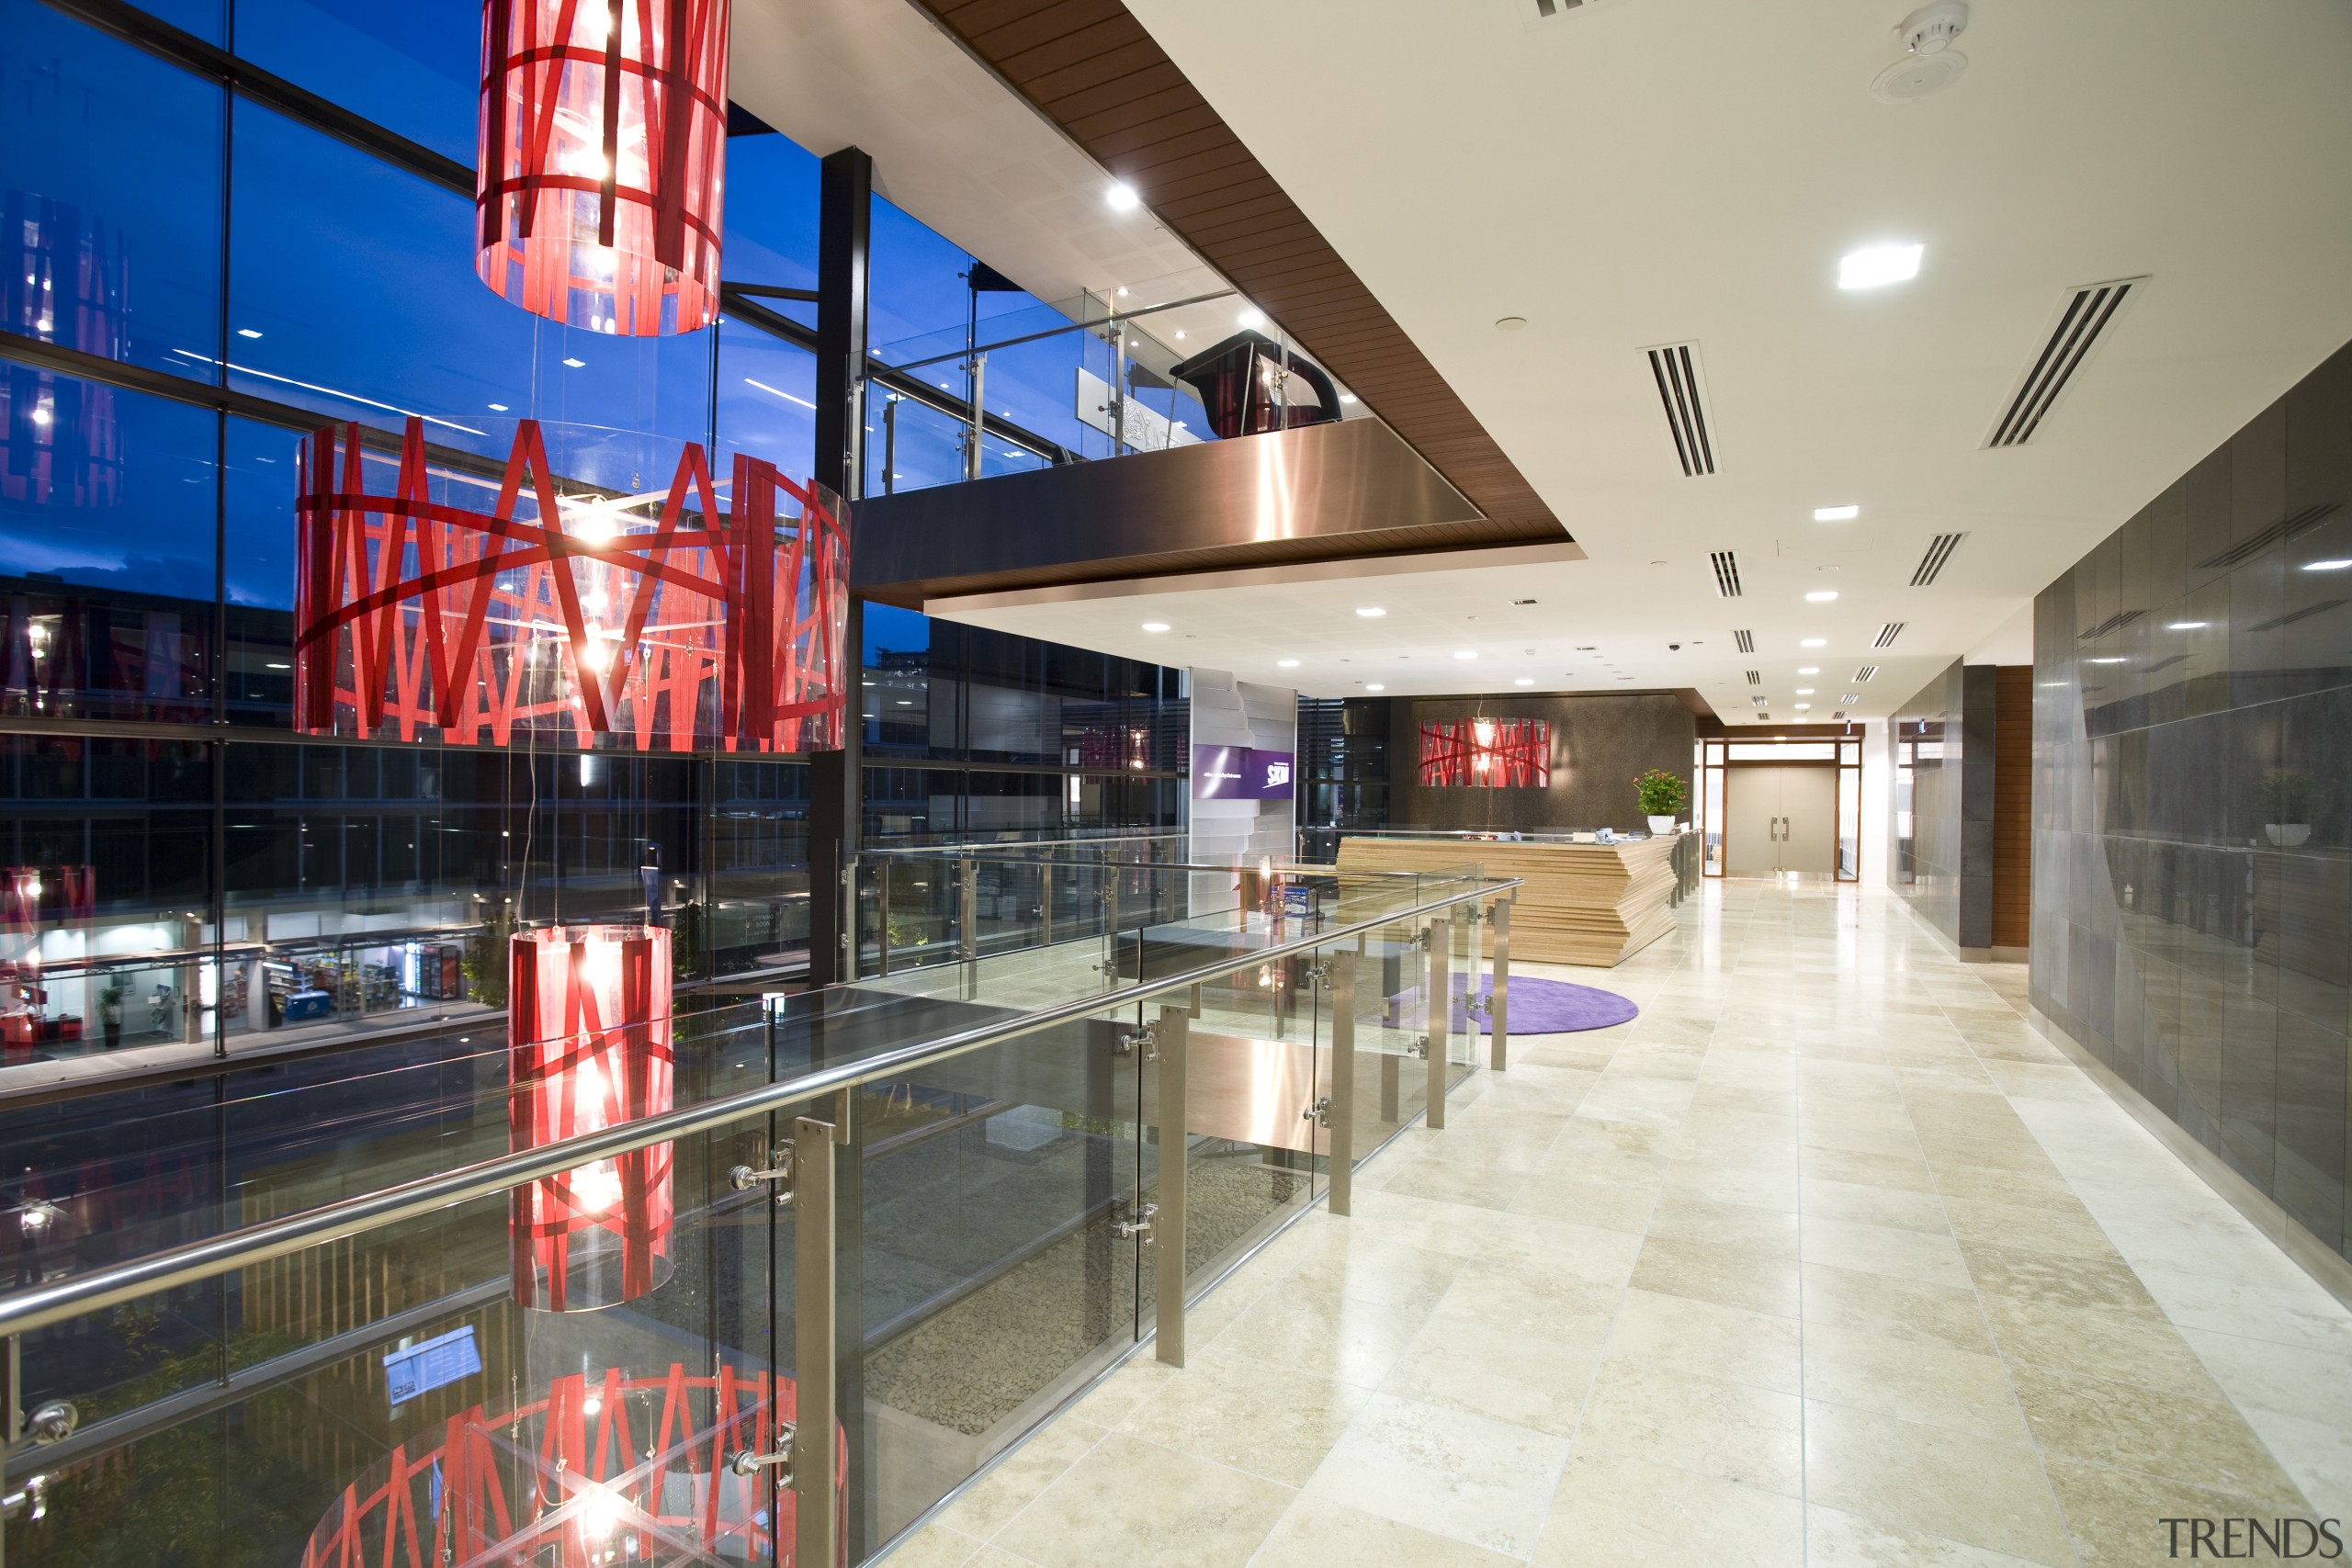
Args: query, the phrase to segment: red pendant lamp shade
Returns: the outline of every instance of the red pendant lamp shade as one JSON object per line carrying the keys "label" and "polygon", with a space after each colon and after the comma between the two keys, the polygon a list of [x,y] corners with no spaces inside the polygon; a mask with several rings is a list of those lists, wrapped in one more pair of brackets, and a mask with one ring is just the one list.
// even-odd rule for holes
{"label": "red pendant lamp shade", "polygon": [[[520,931],[512,938],[509,999],[510,1143],[519,1152],[667,1111],[673,1105],[671,932],[652,926],[584,926]],[[647,1295],[670,1278],[674,1210],[672,1145],[665,1144],[614,1156],[516,1188],[512,1196],[511,1237],[514,1296],[523,1306],[556,1312],[593,1310]]]}
{"label": "red pendant lamp shade", "polygon": [[727,104],[727,0],[486,0],[477,180],[481,277],[510,302],[572,327],[639,337],[694,331],[718,316]]}

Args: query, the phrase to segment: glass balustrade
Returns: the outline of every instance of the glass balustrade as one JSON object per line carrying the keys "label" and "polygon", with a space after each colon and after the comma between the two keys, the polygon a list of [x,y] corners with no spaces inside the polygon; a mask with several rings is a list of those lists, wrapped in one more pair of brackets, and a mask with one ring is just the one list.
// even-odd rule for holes
{"label": "glass balustrade", "polygon": [[[895,913],[921,908],[934,935],[858,984],[793,995],[686,998],[666,1022],[571,1025],[535,1050],[460,1038],[425,1061],[389,1054],[311,1081],[222,1077],[213,1105],[153,1106],[142,1137],[129,1097],[95,1097],[71,1114],[133,1113],[113,1185],[128,1193],[142,1170],[128,1144],[151,1146],[153,1171],[235,1172],[140,1190],[142,1211],[107,1221],[103,1192],[6,1194],[21,1236],[0,1326],[19,1360],[32,1442],[9,1455],[0,1529],[10,1564],[865,1562],[1142,1343],[1181,1363],[1184,1305],[1310,1204],[1347,1200],[1344,1176],[1481,1059],[1473,1050],[1484,911],[1516,886],[1458,874],[1229,869],[1105,858],[1113,851],[1054,845],[1057,858],[949,847],[868,860],[888,867]],[[1049,940],[1038,899],[1047,870],[1080,891]],[[198,1151],[235,1140],[254,1145],[244,1161],[208,1164]],[[933,905],[896,902],[939,878],[952,894]],[[39,1165],[29,1117],[7,1153]],[[975,914],[982,887],[1013,906]],[[210,1261],[174,1246],[211,1237]]]}

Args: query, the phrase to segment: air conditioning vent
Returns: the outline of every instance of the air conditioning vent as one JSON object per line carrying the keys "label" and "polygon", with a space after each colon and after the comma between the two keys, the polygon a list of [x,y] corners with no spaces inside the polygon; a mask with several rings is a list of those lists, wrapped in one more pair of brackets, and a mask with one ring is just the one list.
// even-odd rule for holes
{"label": "air conditioning vent", "polygon": [[1759,671],[1754,670],[1749,670],[1745,672],[1748,683],[1753,686],[1759,686],[1761,682],[1761,675]]}
{"label": "air conditioning vent", "polygon": [[2096,640],[2120,629],[2143,616],[2147,612],[2143,609],[2132,609],[2120,612],[2079,634],[2079,640]]}
{"label": "air conditioning vent", "polygon": [[1768,712],[1759,712],[1751,716],[1755,722],[1765,723],[1771,721],[1771,715]]}
{"label": "air conditioning vent", "polygon": [[1531,24],[1554,20],[1613,3],[1613,0],[1520,0],[1523,19]]}
{"label": "air conditioning vent", "polygon": [[1883,649],[1890,647],[1901,634],[1907,623],[1896,622],[1883,625],[1873,641],[1874,648]]}
{"label": "air conditioning vent", "polygon": [[2074,376],[2087,360],[2107,328],[2127,302],[2148,280],[2144,276],[2086,286],[2072,290],[2061,306],[2052,328],[2018,381],[1984,446],[1991,448],[2020,446],[2030,442]]}
{"label": "air conditioning vent", "polygon": [[1727,598],[1741,596],[1742,590],[1735,551],[1718,551],[1711,553],[1711,559],[1720,595]]}
{"label": "air conditioning vent", "polygon": [[1910,586],[1920,587],[1931,585],[1948,562],[1959,544],[1967,536],[1965,533],[1950,533],[1934,536],[1910,581]]}
{"label": "air conditioning vent", "polygon": [[1678,456],[1686,477],[1702,477],[1716,472],[1711,427],[1699,373],[1695,344],[1682,344],[1649,348],[1646,353]]}
{"label": "air conditioning vent", "polygon": [[1859,702],[1859,696],[1855,694],[1849,693],[1841,696],[1839,700],[1840,705],[1853,705]]}
{"label": "air conditioning vent", "polygon": [[2315,528],[2339,509],[2339,504],[2329,502],[2312,505],[2269,525],[2246,540],[2199,563],[2199,570],[2227,569],[2244,563],[2277,544],[2292,541]]}
{"label": "air conditioning vent", "polygon": [[1852,678],[1856,683],[1868,682],[1878,671],[1878,667],[1874,665],[1865,665],[1859,668]]}
{"label": "air conditioning vent", "polygon": [[1737,651],[1747,654],[1752,654],[1755,650],[1755,643],[1752,630],[1737,629],[1733,632]]}
{"label": "air conditioning vent", "polygon": [[1769,697],[1759,694],[1751,696],[1751,705],[1760,708],[1769,705]]}

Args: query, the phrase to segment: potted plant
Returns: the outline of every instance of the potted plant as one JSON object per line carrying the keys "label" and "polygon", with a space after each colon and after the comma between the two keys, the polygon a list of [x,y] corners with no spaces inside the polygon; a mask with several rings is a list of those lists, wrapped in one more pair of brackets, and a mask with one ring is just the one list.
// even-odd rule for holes
{"label": "potted plant", "polygon": [[119,977],[109,981],[99,993],[97,999],[101,1023],[104,1048],[111,1050],[119,1046],[122,1031],[124,989]]}
{"label": "potted plant", "polygon": [[1657,837],[1671,834],[1675,829],[1676,815],[1688,801],[1688,787],[1678,775],[1661,769],[1653,769],[1636,777],[1634,782],[1641,808],[1646,817],[1650,832]]}
{"label": "potted plant", "polygon": [[2324,803],[2320,781],[2301,771],[2279,769],[2267,772],[2257,790],[2257,807],[2266,835],[2272,845],[2291,848],[2305,843]]}

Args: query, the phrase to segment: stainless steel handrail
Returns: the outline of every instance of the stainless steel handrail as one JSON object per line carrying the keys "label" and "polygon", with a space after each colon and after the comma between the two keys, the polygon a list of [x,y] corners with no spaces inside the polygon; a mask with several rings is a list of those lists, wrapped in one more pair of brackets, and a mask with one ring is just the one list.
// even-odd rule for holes
{"label": "stainless steel handrail", "polygon": [[1241,970],[1521,887],[1519,878],[1497,878],[1455,894],[1152,981],[1080,998],[1021,1017],[886,1051],[730,1097],[489,1160],[165,1250],[134,1260],[0,1297],[0,1342],[82,1315],[512,1189],[588,1163],[716,1128],[892,1076],[921,1063],[959,1055],[1204,983]]}
{"label": "stainless steel handrail", "polygon": [[1134,842],[1157,842],[1187,838],[1187,833],[1182,829],[1163,832],[1144,832],[1042,840],[999,840],[904,846],[866,846],[860,851],[861,857],[941,855],[1002,850],[1025,850],[1069,845],[1103,845]]}

